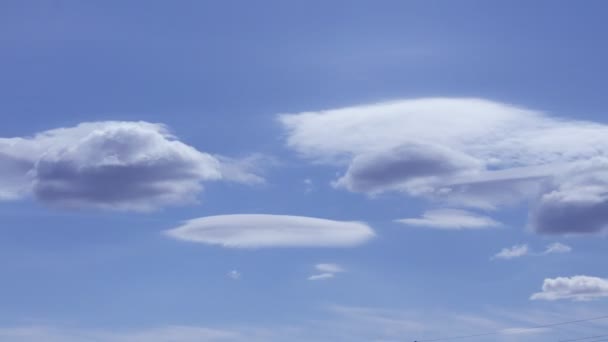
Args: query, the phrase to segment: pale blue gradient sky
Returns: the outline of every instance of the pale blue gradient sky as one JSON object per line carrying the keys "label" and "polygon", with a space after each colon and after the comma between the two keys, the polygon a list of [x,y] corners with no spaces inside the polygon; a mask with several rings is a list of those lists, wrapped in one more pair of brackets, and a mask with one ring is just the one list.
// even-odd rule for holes
{"label": "pale blue gradient sky", "polygon": [[[374,198],[331,188],[330,183],[341,168],[309,163],[288,149],[276,115],[419,97],[475,97],[522,106],[566,118],[608,123],[605,114],[608,47],[606,40],[608,4],[602,1],[206,1],[9,1],[0,2],[0,137],[30,136],[44,130],[103,120],[164,122],[182,142],[209,153],[238,158],[257,153],[274,158],[263,166],[266,184],[253,186],[222,183],[206,183],[199,204],[167,208],[149,213],[56,209],[32,200],[0,203],[0,328],[56,327],[70,331],[144,330],[173,325],[259,332],[262,340],[284,340],[285,336],[311,341],[355,341],[348,328],[369,326],[360,340],[410,341],[432,333],[385,326],[385,315],[398,322],[411,318],[436,327],[437,335],[477,332],[599,315],[607,308],[606,299],[589,302],[530,302],[530,294],[539,291],[544,279],[581,274],[606,278],[606,238],[589,237],[567,238],[538,236],[525,230],[527,212],[522,204],[491,213],[493,218],[506,224],[494,230],[443,231],[407,228],[391,221],[397,218],[418,216],[429,204],[423,200],[390,194]],[[365,221],[376,230],[377,238],[356,248],[325,248],[229,249],[168,239],[162,232],[194,217],[238,213],[267,213]],[[490,260],[500,249],[527,242],[536,251],[557,240],[573,247],[571,253],[506,261]],[[598,331],[594,325],[537,334],[528,341],[547,342]],[[317,263],[334,262],[348,270],[327,281],[307,281]],[[495,321],[495,326],[441,318],[443,313],[452,317],[468,315]],[[235,281],[226,274],[237,269],[243,277]],[[262,329],[272,330],[281,337],[263,335]],[[122,341],[120,335],[98,340]],[[304,179],[313,180],[309,191]],[[368,308],[365,314],[352,308]]]}

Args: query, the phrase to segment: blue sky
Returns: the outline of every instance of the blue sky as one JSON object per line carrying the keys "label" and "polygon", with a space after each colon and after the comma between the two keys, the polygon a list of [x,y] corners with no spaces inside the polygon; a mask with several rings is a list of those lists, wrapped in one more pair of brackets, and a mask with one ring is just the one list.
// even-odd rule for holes
{"label": "blue sky", "polygon": [[608,276],[605,270],[608,199],[608,122],[605,117],[606,4],[601,1],[460,1],[222,1],[97,1],[3,1],[0,5],[0,256],[0,341],[42,341],[410,341],[491,332],[497,341],[554,341],[598,335],[606,331],[607,319],[529,331],[537,325],[603,316],[607,310]]}

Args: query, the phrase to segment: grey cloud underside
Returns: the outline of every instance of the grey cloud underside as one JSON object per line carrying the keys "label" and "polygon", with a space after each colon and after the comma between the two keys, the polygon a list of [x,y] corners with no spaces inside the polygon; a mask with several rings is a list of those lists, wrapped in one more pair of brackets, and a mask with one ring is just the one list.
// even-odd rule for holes
{"label": "grey cloud underside", "polygon": [[350,164],[345,176],[339,179],[336,184],[355,192],[378,192],[400,186],[407,188],[409,182],[416,180],[427,180],[433,177],[450,176],[464,172],[477,170],[481,165],[475,159],[457,152],[441,147],[421,144],[409,143],[384,151],[359,155],[354,158]]}
{"label": "grey cloud underside", "polygon": [[531,216],[531,224],[537,231],[547,234],[573,234],[600,233],[608,231],[608,158],[598,157],[579,163],[572,167],[559,178],[555,179],[541,197]]}
{"label": "grey cloud underside", "polygon": [[197,150],[181,142],[171,135],[163,125],[143,122],[111,122],[86,122],[74,127],[56,129],[40,133],[30,138],[0,138],[0,161],[3,167],[0,173],[3,179],[0,183],[0,199],[10,200],[30,195],[50,205],[66,207],[92,207],[121,210],[152,210],[160,207],[194,202],[202,188],[202,182],[223,180],[250,183],[260,182],[260,177],[249,172],[247,165],[242,166],[235,160],[226,158],[230,163],[221,161],[216,157]]}
{"label": "grey cloud underside", "polygon": [[0,170],[0,200],[7,200],[19,198],[29,191],[30,185],[28,173],[34,166],[34,161],[22,158],[0,151],[0,164],[2,167]]}
{"label": "grey cloud underside", "polygon": [[450,206],[495,209],[523,202],[531,205],[529,227],[540,234],[580,234],[605,232],[608,226],[608,176],[608,132],[608,125],[582,121],[555,118],[541,112],[485,100],[466,98],[421,98],[319,111],[280,115],[279,120],[287,132],[287,146],[306,159],[336,167],[346,167],[344,174],[333,182],[334,186],[351,191],[376,195],[392,191]]}
{"label": "grey cloud underside", "polygon": [[537,232],[547,234],[575,234],[596,233],[605,232],[608,228],[608,199],[595,203],[563,203],[545,200],[533,213],[531,222]]}
{"label": "grey cloud underside", "polygon": [[86,203],[105,205],[121,205],[121,203],[129,203],[162,200],[165,196],[167,201],[173,196],[178,197],[174,200],[193,200],[201,188],[198,182],[198,175],[192,171],[192,164],[184,163],[158,163],[154,165],[106,166],[87,168],[81,168],[69,162],[49,163],[41,162],[37,168],[37,178],[34,188],[34,193],[38,199],[52,203],[77,204]]}

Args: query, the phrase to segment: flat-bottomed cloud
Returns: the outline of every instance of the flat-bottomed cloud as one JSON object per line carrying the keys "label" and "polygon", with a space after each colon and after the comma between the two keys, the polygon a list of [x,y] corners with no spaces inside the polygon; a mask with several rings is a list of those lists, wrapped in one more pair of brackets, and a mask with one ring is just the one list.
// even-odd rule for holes
{"label": "flat-bottomed cloud", "polygon": [[204,217],[190,220],[178,227],[166,231],[165,234],[175,239],[233,248],[301,247],[350,247],[362,244],[375,236],[374,231],[366,224],[361,222],[343,221],[337,221],[311,217],[280,215],[252,214],[236,214]]}

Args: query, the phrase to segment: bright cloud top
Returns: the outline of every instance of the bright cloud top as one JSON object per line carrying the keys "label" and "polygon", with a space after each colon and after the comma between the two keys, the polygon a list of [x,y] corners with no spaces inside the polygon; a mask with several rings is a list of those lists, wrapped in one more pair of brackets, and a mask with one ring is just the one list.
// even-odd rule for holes
{"label": "bright cloud top", "polygon": [[420,218],[409,218],[396,220],[396,222],[412,226],[447,230],[480,229],[496,227],[501,225],[500,223],[487,216],[476,214],[468,211],[456,209],[438,209],[426,211]]}
{"label": "bright cloud top", "polygon": [[49,204],[65,207],[93,207],[109,209],[144,211],[172,204],[181,204],[195,201],[197,194],[202,190],[201,182],[223,180],[247,182],[259,182],[261,178],[250,173],[233,160],[224,162],[209,154],[201,152],[177,140],[163,125],[144,122],[126,122],[108,121],[83,123],[73,127],[56,129],[42,132],[27,138],[0,138],[0,200],[14,200],[30,195]]}
{"label": "bright cloud top", "polygon": [[544,280],[542,291],[532,295],[530,299],[535,300],[543,300],[552,301],[564,299],[568,299],[578,301],[584,301],[597,299],[603,297],[608,297],[608,279],[603,278],[580,275],[579,276],[550,278]]}
{"label": "bright cloud top", "polygon": [[279,120],[287,132],[287,145],[306,159],[344,168],[344,173],[333,182],[335,187],[357,192],[376,194],[393,191],[461,206],[494,209],[500,206],[526,200],[537,201],[529,222],[535,231],[546,234],[594,233],[605,231],[608,223],[608,126],[590,122],[554,118],[541,112],[481,99],[467,98],[421,98],[319,111],[280,115]]}
{"label": "bright cloud top", "polygon": [[233,248],[300,247],[350,247],[359,245],[374,237],[374,232],[367,224],[360,222],[338,221],[309,217],[281,215],[249,214],[236,214],[204,217],[190,220],[180,226],[165,232],[168,236],[176,239]]}

